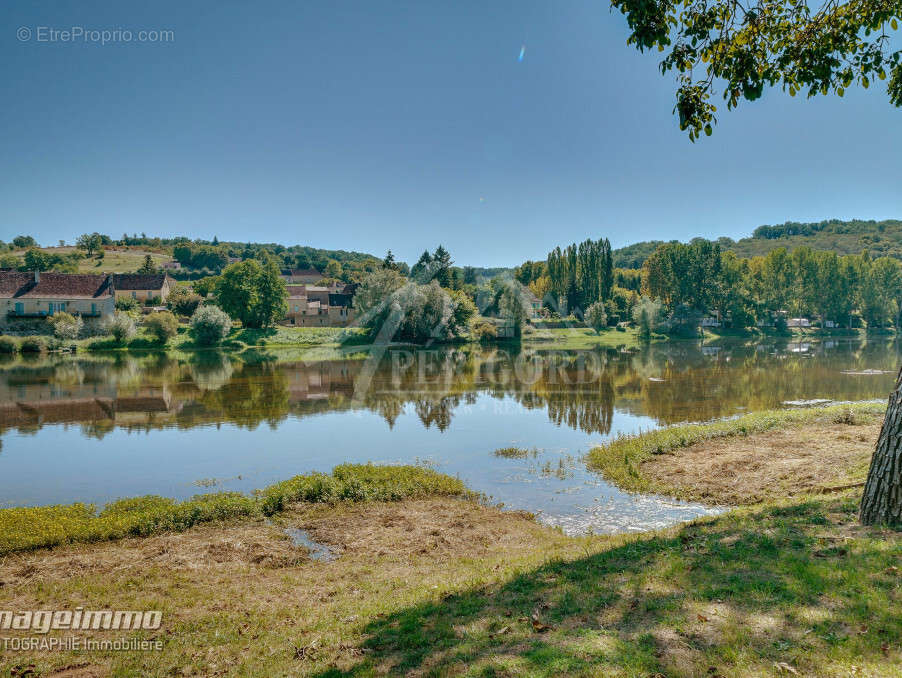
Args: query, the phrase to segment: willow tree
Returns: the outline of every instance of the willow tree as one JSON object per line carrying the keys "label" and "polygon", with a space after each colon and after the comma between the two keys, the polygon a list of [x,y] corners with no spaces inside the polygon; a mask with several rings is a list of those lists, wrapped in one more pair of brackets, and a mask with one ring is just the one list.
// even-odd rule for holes
{"label": "willow tree", "polygon": [[778,87],[792,95],[842,94],[855,83],[867,88],[873,79],[888,80],[889,101],[897,106],[902,105],[902,51],[893,49],[891,33],[897,30],[902,12],[902,0],[829,0],[813,4],[802,0],[762,0],[746,3],[735,0],[610,0],[626,16],[631,32],[627,42],[641,50],[656,49],[666,54],[660,64],[661,73],[675,72],[678,84],[675,109],[681,126],[693,141],[703,132],[709,136],[716,121],[713,95],[720,93],[729,110],[736,107],[741,100],[758,100],[766,87]]}

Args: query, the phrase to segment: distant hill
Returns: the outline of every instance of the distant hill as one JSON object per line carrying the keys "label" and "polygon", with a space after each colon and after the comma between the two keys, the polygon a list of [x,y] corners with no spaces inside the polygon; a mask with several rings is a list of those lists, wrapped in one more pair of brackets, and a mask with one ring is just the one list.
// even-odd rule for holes
{"label": "distant hill", "polygon": [[[721,247],[732,251],[741,257],[763,256],[774,249],[784,247],[790,250],[803,246],[818,250],[834,251],[842,255],[859,253],[866,249],[873,257],[890,256],[902,260],[902,220],[869,221],[857,220],[848,221],[827,220],[815,223],[786,222],[780,225],[766,225],[756,228],[751,236],[737,241],[723,237],[715,240]],[[662,241],[643,241],[613,251],[614,265],[623,268],[639,268]]]}

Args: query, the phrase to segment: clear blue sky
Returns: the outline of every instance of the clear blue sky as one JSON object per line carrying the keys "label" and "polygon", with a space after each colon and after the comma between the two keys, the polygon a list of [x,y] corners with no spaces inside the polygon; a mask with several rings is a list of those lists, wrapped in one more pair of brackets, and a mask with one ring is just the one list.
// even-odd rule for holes
{"label": "clear blue sky", "polygon": [[[383,253],[389,247],[405,261],[442,242],[459,265],[514,265],[528,258],[542,258],[554,245],[607,235],[616,247],[639,240],[746,235],[759,224],[798,220],[902,217],[902,110],[890,106],[883,86],[851,91],[842,99],[795,99],[776,91],[729,114],[723,106],[715,136],[692,145],[678,129],[672,114],[674,83],[657,69],[659,53],[641,55],[625,44],[626,21],[602,0],[408,0],[305,0],[301,2],[6,1],[0,9],[0,154],[0,240],[28,232],[46,244],[96,230],[117,236],[123,232],[277,242]],[[174,31],[174,42],[39,42],[37,28],[74,28]],[[31,30],[31,39],[19,40],[19,27]]]}

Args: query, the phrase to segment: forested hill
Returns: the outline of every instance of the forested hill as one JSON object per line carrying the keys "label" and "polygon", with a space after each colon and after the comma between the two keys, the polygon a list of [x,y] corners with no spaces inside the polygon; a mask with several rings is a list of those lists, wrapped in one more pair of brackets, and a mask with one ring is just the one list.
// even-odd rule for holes
{"label": "forested hill", "polygon": [[[751,237],[741,239],[737,241],[723,237],[715,241],[724,249],[729,249],[741,257],[763,256],[775,248],[784,247],[791,250],[805,245],[813,249],[834,251],[841,255],[859,253],[863,250],[868,250],[872,257],[889,256],[902,260],[902,220],[869,221],[855,220],[849,221],[829,220],[816,223],[787,222],[781,225],[767,225],[756,228]],[[624,268],[639,268],[662,241],[643,241],[613,251],[614,266]]]}

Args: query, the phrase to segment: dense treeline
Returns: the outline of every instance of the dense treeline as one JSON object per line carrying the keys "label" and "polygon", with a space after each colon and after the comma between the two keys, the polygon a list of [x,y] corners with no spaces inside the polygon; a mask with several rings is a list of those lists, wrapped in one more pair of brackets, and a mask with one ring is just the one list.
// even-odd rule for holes
{"label": "dense treeline", "polygon": [[659,246],[644,264],[641,275],[642,295],[660,299],[677,324],[694,323],[700,315],[715,314],[734,327],[780,324],[788,317],[813,317],[823,324],[844,327],[855,326],[858,315],[870,327],[884,327],[891,322],[899,324],[902,305],[902,263],[891,257],[872,258],[869,253],[842,256],[805,247],[790,251],[785,248],[774,249],[763,257],[741,258],[709,241],[695,241],[691,244],[669,243]]}
{"label": "dense treeline", "polygon": [[[779,225],[766,225],[756,228],[751,236],[737,241],[727,237],[719,238],[713,242],[741,257],[763,256],[781,246],[791,251],[799,247],[807,246],[814,250],[833,251],[841,255],[856,254],[866,250],[875,258],[886,256],[902,259],[902,220],[857,220],[845,221],[833,219],[812,223],[789,222]],[[614,250],[614,266],[624,268],[640,268],[648,257],[660,246],[668,243],[656,240],[636,243]]]}
{"label": "dense treeline", "polygon": [[546,261],[528,261],[514,269],[514,278],[523,285],[528,286],[537,297],[556,310],[558,306],[563,310],[580,311],[599,301],[604,302],[612,297],[615,279],[612,251],[609,240],[605,238],[594,241],[590,239],[578,244],[572,244],[562,249],[558,247],[548,253]]}

